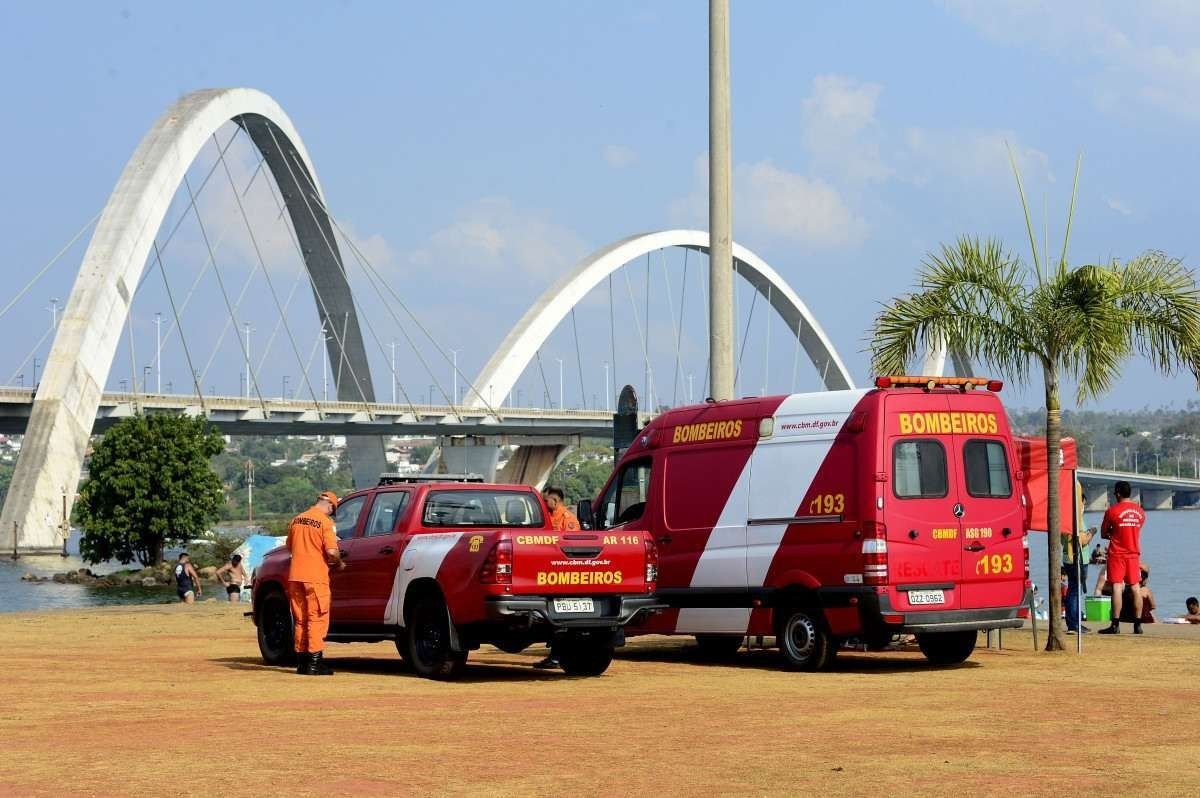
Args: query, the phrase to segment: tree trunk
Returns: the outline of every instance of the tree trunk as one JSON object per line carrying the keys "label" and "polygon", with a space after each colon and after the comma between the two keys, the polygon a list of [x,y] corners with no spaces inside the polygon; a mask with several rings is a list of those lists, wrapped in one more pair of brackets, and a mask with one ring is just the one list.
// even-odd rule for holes
{"label": "tree trunk", "polygon": [[1061,589],[1062,543],[1060,532],[1061,522],[1060,479],[1061,425],[1061,410],[1057,372],[1052,368],[1045,368],[1046,417],[1047,479],[1047,534],[1048,571],[1047,578],[1048,631],[1045,651],[1057,651],[1065,649],[1065,629],[1062,616],[1063,608]]}

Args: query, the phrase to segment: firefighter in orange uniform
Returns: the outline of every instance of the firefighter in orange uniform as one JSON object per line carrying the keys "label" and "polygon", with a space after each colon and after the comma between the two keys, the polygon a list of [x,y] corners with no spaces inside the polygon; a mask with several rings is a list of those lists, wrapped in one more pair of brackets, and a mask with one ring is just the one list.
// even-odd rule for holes
{"label": "firefighter in orange uniform", "polygon": [[325,491],[320,494],[315,505],[294,518],[288,528],[286,544],[292,556],[288,574],[288,591],[294,623],[294,645],[299,662],[296,672],[302,675],[332,675],[333,671],[323,661],[324,640],[328,631],[331,601],[329,567],[345,568],[345,563],[341,561],[333,518],[339,500],[333,492]]}
{"label": "firefighter in orange uniform", "polygon": [[562,488],[554,486],[547,486],[542,494],[550,512],[550,519],[552,527],[555,531],[577,531],[581,528],[578,519],[574,513],[566,507],[564,492]]}

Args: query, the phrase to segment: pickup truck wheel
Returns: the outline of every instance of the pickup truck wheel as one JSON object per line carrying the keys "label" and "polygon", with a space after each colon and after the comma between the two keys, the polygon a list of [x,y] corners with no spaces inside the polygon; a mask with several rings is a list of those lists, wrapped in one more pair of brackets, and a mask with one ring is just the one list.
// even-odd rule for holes
{"label": "pickup truck wheel", "polygon": [[744,640],[744,636],[715,634],[697,634],[695,638],[701,655],[706,658],[723,660],[732,658],[739,651]]}
{"label": "pickup truck wheel", "polygon": [[970,657],[976,645],[977,639],[977,632],[973,630],[965,631],[918,634],[917,639],[918,646],[929,662],[940,665],[958,664]]}
{"label": "pickup truck wheel", "polygon": [[294,624],[288,599],[284,594],[278,591],[273,591],[262,597],[262,605],[258,613],[257,635],[260,652],[265,663],[271,665],[287,665],[294,664],[297,658],[294,650]]}
{"label": "pickup truck wheel", "polygon": [[552,649],[553,654],[566,674],[574,676],[597,676],[605,672],[613,659],[614,647],[614,637],[608,633],[597,633],[585,636],[572,636],[555,642]]}
{"label": "pickup truck wheel", "polygon": [[450,622],[446,605],[440,597],[427,596],[418,600],[412,611],[407,628],[409,662],[418,675],[434,679],[451,679],[461,671],[467,658],[467,652],[455,652],[450,649]]}
{"label": "pickup truck wheel", "polygon": [[837,649],[836,642],[825,629],[817,612],[809,610],[784,610],[777,634],[778,644],[787,668],[791,670],[818,671],[828,668],[834,660]]}

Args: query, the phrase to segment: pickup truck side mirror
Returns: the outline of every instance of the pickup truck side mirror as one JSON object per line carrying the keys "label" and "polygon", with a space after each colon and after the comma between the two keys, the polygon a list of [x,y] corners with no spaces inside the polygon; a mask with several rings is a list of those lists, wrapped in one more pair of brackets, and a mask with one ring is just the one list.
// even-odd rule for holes
{"label": "pickup truck side mirror", "polygon": [[589,530],[595,528],[595,520],[591,502],[587,500],[583,500],[577,503],[576,514],[582,529]]}

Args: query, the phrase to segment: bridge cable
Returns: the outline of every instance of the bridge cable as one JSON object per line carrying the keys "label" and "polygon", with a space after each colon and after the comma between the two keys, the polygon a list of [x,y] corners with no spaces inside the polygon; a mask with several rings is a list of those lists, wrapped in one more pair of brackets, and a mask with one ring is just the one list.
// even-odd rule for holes
{"label": "bridge cable", "polygon": [[[214,261],[212,255],[219,250],[230,232],[232,224],[226,224],[221,231],[212,247],[209,255],[193,280],[179,307],[177,316],[168,327],[163,339],[164,344],[168,343],[177,328],[182,338],[182,317],[185,313],[194,295],[209,267]],[[217,341],[201,375],[201,380],[205,377],[211,366],[217,352],[223,342],[229,326],[228,321]],[[266,159],[260,157],[258,166],[255,170],[242,193],[243,198],[250,191]],[[209,171],[208,176],[214,173],[219,164],[215,159],[212,167]],[[177,223],[171,234],[173,237],[186,215]],[[203,183],[196,193],[197,199],[204,186]],[[230,138],[230,145],[236,136]],[[190,210],[194,203],[189,203]],[[268,187],[271,181],[267,181]]]}
{"label": "bridge cable", "polygon": [[[678,395],[682,355],[681,346],[682,333],[685,317],[684,313],[686,294],[689,249],[685,247],[683,251],[683,272],[681,280],[681,294],[679,320],[676,329],[675,354],[674,374],[672,384],[672,405],[678,405]],[[664,260],[664,274],[668,287],[668,297],[670,300],[670,289],[669,278],[666,272],[666,264]]]}
{"label": "bridge cable", "polygon": [[662,263],[665,289],[666,287],[667,302],[670,314],[675,348],[675,360],[672,384],[672,406],[677,405],[679,363],[680,357],[679,345],[680,333],[682,325],[682,303],[680,310],[680,315],[677,323],[675,313],[668,269],[667,248],[661,250],[663,256]]}
{"label": "bridge cable", "polygon": [[796,393],[796,383],[800,349],[801,347],[801,328],[803,317],[798,313],[796,327],[796,342],[794,352],[791,385],[791,393]]}
{"label": "bridge cable", "polygon": [[552,406],[552,401],[550,398],[550,390],[544,371],[541,355],[541,350],[540,348],[535,351],[536,360],[543,385],[546,404]]}
{"label": "bridge cable", "polygon": [[[48,328],[36,342],[33,347],[19,364],[14,372],[8,382],[9,385],[16,381],[19,375],[23,380],[23,372],[25,367],[36,354],[47,339],[55,330],[55,328]],[[33,387],[35,391],[37,386],[35,378]]]}
{"label": "bridge cable", "polygon": [[647,343],[646,348],[646,380],[648,396],[647,398],[651,408],[653,408],[654,402],[652,382],[652,370],[650,365],[648,347],[649,330],[650,326],[650,294],[651,262],[650,253],[646,252],[645,306],[645,319]]}
{"label": "bridge cable", "polygon": [[[180,211],[180,216],[160,246],[164,252],[184,222],[188,218],[188,214],[195,200],[190,200],[187,206]],[[196,199],[198,199],[206,187],[210,179],[215,172],[219,162],[215,159],[196,190]],[[240,128],[236,128],[224,147],[217,146],[218,153],[222,153],[230,148],[238,136]],[[134,294],[136,294],[149,275],[143,270]],[[220,244],[228,230],[228,225],[218,238],[214,249],[219,249]],[[250,180],[251,184],[258,170],[256,169]],[[259,169],[263,163],[260,161]]]}
{"label": "bridge cable", "polygon": [[189,374],[192,378],[195,390],[203,411],[207,413],[205,398],[202,392],[200,376],[194,367],[189,348],[186,342],[186,338],[183,334],[178,312],[174,298],[170,287],[158,242],[154,240],[154,250],[155,256],[171,308],[173,316],[180,331],[181,343],[188,366]]}
{"label": "bridge cable", "polygon": [[63,257],[87,230],[95,225],[103,213],[103,208],[75,234],[24,286],[0,311],[0,319],[24,297],[29,290]]}
{"label": "bridge cable", "polygon": [[[330,223],[341,235],[374,287],[377,279],[384,290],[393,297],[411,320],[445,360],[461,376],[489,413],[499,419],[500,415],[489,400],[484,398],[471,379],[453,365],[453,360],[429,331],[373,265],[338,221],[329,211],[323,200],[318,194],[310,176],[302,171],[312,191],[303,193],[307,204],[309,196],[321,207]],[[454,414],[461,419],[462,415],[455,400],[450,397],[422,354],[405,331],[403,325],[389,305],[384,303],[385,307],[396,321],[415,354]]]}
{"label": "bridge cable", "polygon": [[[709,371],[711,363],[711,335],[710,331],[711,321],[711,311],[708,298],[708,285],[702,273],[699,280],[702,300],[705,333],[705,343],[704,350],[705,354],[702,387],[706,398],[711,397],[712,393],[709,381]],[[706,257],[711,261],[711,251],[705,251]],[[711,269],[711,262],[709,268]]]}
{"label": "bridge cable", "polygon": [[759,292],[755,289],[752,299],[738,355],[734,379],[735,385],[739,384],[741,367],[743,362],[745,349],[748,339],[756,303]]}
{"label": "bridge cable", "polygon": [[[628,269],[621,269],[625,278],[630,299],[635,322],[642,348],[647,379],[649,383],[652,379],[652,373],[650,369],[647,343],[638,314],[636,301],[633,291]],[[648,392],[647,402],[652,402],[652,387]]]}
{"label": "bridge cable", "polygon": [[740,274],[737,260],[735,258],[732,265],[734,273],[733,292],[733,322],[731,326],[732,340],[732,350],[739,352],[735,365],[735,372],[733,378],[733,391],[735,397],[740,397],[742,393],[740,386],[741,353],[744,349],[744,335],[742,344],[743,350],[739,350],[739,340],[740,304],[741,284],[735,280]]}
{"label": "bridge cable", "polygon": [[587,403],[586,390],[584,380],[582,359],[576,319],[575,306],[571,307],[571,320],[574,339],[576,357],[581,393],[581,403],[583,408],[587,409]]}
{"label": "bridge cable", "polygon": [[[299,194],[316,226],[333,261],[342,273],[343,278],[347,278],[346,268],[342,259],[327,235],[309,200],[310,192],[305,190],[300,182],[292,165],[292,159],[296,157],[294,150],[290,152],[280,145],[273,125],[267,125],[267,129],[278,152],[282,155],[291,155],[282,159],[291,178],[299,190]],[[364,388],[346,354],[345,339],[345,330],[348,326],[348,311],[346,311],[342,337],[339,338],[335,327],[332,331],[339,348],[338,381],[340,387],[340,375],[343,364],[349,368],[351,378],[370,417],[375,418],[369,403],[366,399]],[[330,315],[324,299],[313,281],[314,294],[325,318],[329,319]],[[296,164],[304,177],[314,195],[318,193],[316,187],[303,164]],[[333,227],[337,224],[320,198],[316,196],[316,200],[325,214],[327,222]],[[349,242],[349,237],[343,232],[343,238]],[[351,306],[353,309],[353,297],[351,293]],[[299,247],[298,236],[295,244]]]}
{"label": "bridge cable", "polygon": [[[263,270],[263,275],[269,289],[273,301],[280,315],[284,316],[284,312],[268,270],[252,225],[246,213],[242,199],[237,192],[237,188],[225,157],[221,153],[220,158],[222,167],[233,190],[239,212],[245,224],[256,257]],[[304,368],[298,345],[284,317],[284,328],[298,366]],[[318,402],[307,373],[303,373],[301,376],[315,405],[320,406]],[[255,379],[257,384],[257,375],[253,375]],[[282,399],[287,400],[285,395]]]}
{"label": "bridge cable", "polygon": [[770,363],[771,326],[772,316],[770,312],[773,284],[768,280],[767,289],[767,311],[764,316],[765,322],[765,341],[764,364],[763,384],[761,396],[768,395]]}
{"label": "bridge cable", "polygon": [[[616,372],[617,367],[615,337],[615,317],[614,304],[613,281],[611,272],[607,277],[608,287],[610,334],[612,382],[612,391],[616,392],[617,379]],[[606,397],[606,407],[609,407],[609,399],[613,400],[614,406],[619,395]],[[605,389],[606,392],[611,389],[606,384]]]}
{"label": "bridge cable", "polygon": [[[203,221],[195,204],[190,182],[185,174],[183,181],[186,189],[193,201],[192,206],[203,240],[211,258],[214,273],[230,317],[235,318],[234,311],[219,268],[217,265]],[[258,384],[257,377],[252,371],[250,376],[254,392],[265,417],[268,413],[265,402]],[[249,353],[241,336],[237,336],[244,364],[249,362]]]}
{"label": "bridge cable", "polygon": [[[341,335],[339,335],[332,316],[329,312],[321,292],[309,274],[309,283],[324,315],[322,327],[322,341],[324,341],[324,331],[329,324],[328,331],[338,345],[340,356],[334,373],[335,387],[335,394],[338,386],[341,382],[342,369],[344,365],[349,365],[345,352],[345,347],[344,343],[348,326],[348,312],[344,314],[344,318]],[[304,275],[308,273],[307,264],[303,249],[299,242],[298,235],[291,221],[290,216],[286,215],[286,209],[272,185],[272,181],[266,181],[267,188],[279,212],[279,217],[284,219],[284,223],[290,240],[300,258],[301,267],[298,271],[297,275],[284,306],[285,311],[289,309],[297,287]],[[341,259],[330,246],[330,250],[344,277],[347,272]],[[418,414],[416,408],[401,384],[397,384],[414,414]],[[364,315],[363,318],[376,341],[379,345],[382,353],[382,345],[374,331],[369,318]],[[283,318],[282,314],[277,323],[268,342],[268,347],[276,336]],[[324,231],[308,203],[306,198],[306,207],[324,236]],[[355,376],[355,382],[363,402],[367,404],[364,391]],[[284,161],[294,181],[295,176],[291,169],[291,165]],[[265,362],[266,353],[260,361],[259,369]],[[353,366],[349,368],[353,376]],[[311,354],[308,362],[311,366]],[[275,143],[278,148],[278,140]]]}

